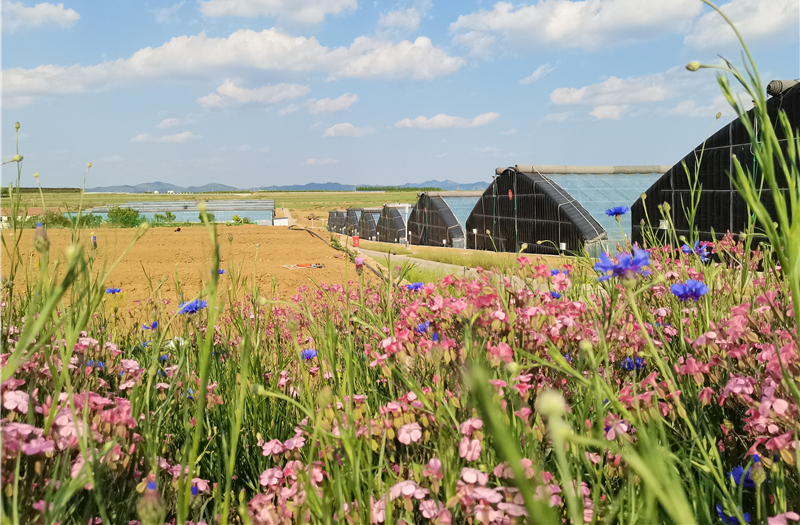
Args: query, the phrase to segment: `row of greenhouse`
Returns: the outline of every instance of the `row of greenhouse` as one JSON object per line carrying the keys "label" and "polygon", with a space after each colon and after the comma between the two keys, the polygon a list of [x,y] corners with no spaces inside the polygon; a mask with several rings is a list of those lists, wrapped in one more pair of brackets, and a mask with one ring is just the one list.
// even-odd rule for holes
{"label": "row of greenhouse", "polygon": [[[641,244],[652,236],[663,235],[668,221],[674,226],[678,238],[689,236],[690,225],[683,209],[691,200],[692,183],[687,173],[697,176],[702,191],[694,225],[702,241],[716,241],[729,232],[736,234],[746,229],[749,217],[748,208],[729,177],[735,158],[759,178],[745,125],[737,118],[710,137],[673,166],[557,166],[523,165],[496,169],[491,183],[482,191],[420,192],[416,204],[386,204],[381,207],[334,210],[329,213],[328,231],[381,242],[462,248],[480,250],[550,254],[606,250],[608,245],[627,240]],[[800,124],[800,84],[790,82],[785,89],[769,91],[768,112],[774,121],[780,108],[785,111],[792,128],[796,130]],[[768,207],[775,201],[765,189],[761,199]],[[788,146],[787,138],[779,131],[779,144],[785,150]],[[623,215],[611,213],[614,208],[631,209]],[[778,178],[782,187],[788,188],[787,180]],[[745,116],[753,122],[752,110]]]}

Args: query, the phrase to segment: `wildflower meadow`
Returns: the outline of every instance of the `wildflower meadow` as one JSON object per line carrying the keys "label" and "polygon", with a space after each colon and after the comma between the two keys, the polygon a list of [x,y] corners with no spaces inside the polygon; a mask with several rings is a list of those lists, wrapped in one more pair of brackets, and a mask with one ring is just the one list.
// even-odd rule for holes
{"label": "wildflower meadow", "polygon": [[[202,294],[181,299],[179,274],[174,277],[179,297],[163,295],[157,283],[150,283],[150,298],[135,308],[120,307],[118,300],[127,290],[108,286],[115,265],[96,263],[103,244],[76,228],[65,260],[53,267],[46,228],[36,228],[37,262],[20,257],[21,228],[3,236],[2,365],[2,524],[298,524],[303,523],[404,524],[790,524],[800,521],[800,442],[798,328],[800,281],[800,143],[785,117],[771,123],[755,65],[748,57],[744,75],[728,63],[718,82],[739,116],[744,114],[725,78],[737,78],[754,101],[758,131],[745,119],[766,185],[775,189],[778,176],[791,181],[788,193],[774,192],[778,216],[770,216],[759,198],[759,188],[740,165],[731,175],[756,217],[746,231],[722,233],[716,241],[653,235],[645,246],[623,245],[596,260],[584,255],[552,269],[545,261],[520,254],[512,270],[480,270],[477,279],[449,276],[431,283],[402,283],[390,272],[379,286],[366,285],[359,257],[350,284],[305,286],[288,302],[254,286],[237,261],[221,269],[216,225],[205,220],[213,251]],[[776,126],[790,140],[783,150],[776,139]],[[133,242],[148,242],[144,225]],[[625,218],[622,203],[608,214]]]}

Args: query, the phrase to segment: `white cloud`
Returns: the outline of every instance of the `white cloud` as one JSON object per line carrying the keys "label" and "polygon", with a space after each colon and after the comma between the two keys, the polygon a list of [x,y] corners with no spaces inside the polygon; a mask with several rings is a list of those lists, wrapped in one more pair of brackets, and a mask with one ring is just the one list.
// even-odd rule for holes
{"label": "white cloud", "polygon": [[259,148],[259,151],[265,153],[269,152],[270,150],[271,149],[267,146],[262,146],[264,147]]}
{"label": "white cloud", "polygon": [[129,142],[136,143],[154,142],[161,143],[183,143],[192,140],[202,138],[198,135],[195,135],[188,131],[183,132],[172,135],[167,135],[159,137],[155,137],[148,133],[141,134],[134,137]]}
{"label": "white cloud", "polygon": [[340,162],[335,159],[322,159],[310,158],[305,161],[305,165],[312,166],[320,166],[337,164]]}
{"label": "white cloud", "polygon": [[[719,6],[735,25],[737,29],[748,43],[766,38],[784,44],[798,40],[798,19],[800,19],[800,3],[796,0],[733,0]],[[698,18],[685,38],[685,42],[688,46],[700,48],[718,47],[737,41],[733,31],[720,15],[711,10]]]}
{"label": "white cloud", "polygon": [[462,33],[457,33],[453,38],[453,42],[458,45],[465,47],[469,49],[469,55],[484,58],[491,58],[491,49],[497,38],[489,33],[478,31],[469,31]]}
{"label": "white cloud", "polygon": [[26,29],[49,25],[54,25],[67,28],[71,27],[80,19],[80,15],[73,9],[65,9],[63,3],[55,4],[43,2],[31,7],[26,6],[21,2],[16,2],[8,0],[2,0],[2,20],[3,32],[11,33],[21,29]]}
{"label": "white cloud", "polygon": [[283,18],[295,22],[310,24],[321,23],[327,14],[337,14],[345,10],[355,10],[357,6],[357,0],[209,0],[200,2],[200,10],[203,15],[209,17],[233,16],[248,17],[256,17],[265,16]]}
{"label": "white cloud", "polygon": [[245,144],[238,146],[238,151],[243,151],[241,152],[248,151],[251,149],[250,145],[246,144]]}
{"label": "white cloud", "polygon": [[95,92],[146,80],[166,78],[215,78],[222,72],[247,68],[296,72],[303,71],[328,72],[328,80],[347,78],[376,78],[389,79],[406,78],[425,80],[451,74],[464,65],[464,59],[453,56],[434,46],[428,38],[420,37],[413,42],[407,41],[392,43],[365,37],[356,38],[350,46],[331,49],[323,46],[314,38],[292,37],[274,29],[266,29],[260,32],[243,29],[221,38],[211,38],[202,32],[198,35],[176,37],[159,47],[141,49],[128,58],[89,66],[75,65],[66,67],[57,65],[42,65],[32,69],[14,68],[3,71],[3,95],[22,94],[30,96],[38,94]]}
{"label": "white cloud", "polygon": [[156,126],[160,129],[165,129],[177,126],[183,122],[177,118],[168,118],[163,120]]}
{"label": "white cloud", "polygon": [[477,156],[505,157],[510,157],[514,155],[513,152],[505,153],[498,147],[476,147],[471,150],[472,155]]}
{"label": "white cloud", "polygon": [[[613,105],[622,102],[627,103],[660,101],[676,95],[675,86],[670,81],[674,75],[670,74],[658,73],[623,79],[612,76],[602,82],[578,88],[557,88],[550,94],[551,102],[557,105],[574,104],[601,105]],[[675,68],[671,72],[676,72]]]}
{"label": "white cloud", "polygon": [[180,2],[176,3],[169,7],[161,8],[155,10],[155,21],[162,24],[173,23],[178,21],[176,17],[177,13],[186,2],[185,0],[181,0]]}
{"label": "white cloud", "polygon": [[358,95],[346,93],[335,99],[326,98],[319,100],[308,100],[309,112],[313,114],[342,111],[348,108],[358,100]]}
{"label": "white cloud", "polygon": [[520,84],[526,85],[534,82],[549,73],[553,71],[554,67],[553,69],[549,64],[543,64],[536,69],[531,75],[520,80]]}
{"label": "white cloud", "polygon": [[126,161],[126,158],[119,155],[110,155],[112,156],[105,157],[101,159],[102,162],[111,163],[120,163]]}
{"label": "white cloud", "polygon": [[517,130],[515,129],[510,129],[502,133],[504,135],[513,135],[517,133]]}
{"label": "white cloud", "polygon": [[412,119],[407,118],[397,122],[394,127],[401,128],[408,128],[415,127],[423,129],[464,128],[469,128],[483,126],[496,119],[499,115],[493,112],[489,112],[470,119],[461,117],[449,116],[444,114],[440,114],[430,118],[422,116]]}
{"label": "white cloud", "polygon": [[434,158],[443,158],[448,156],[448,153],[442,153],[434,155]]}
{"label": "white cloud", "polygon": [[545,116],[543,120],[546,122],[561,122],[565,121],[569,119],[573,116],[573,112],[563,112],[559,113],[552,113]]}
{"label": "white cloud", "polygon": [[299,84],[275,84],[253,89],[242,88],[237,86],[229,80],[227,80],[217,88],[217,92],[197,99],[199,104],[207,108],[225,107],[238,104],[255,103],[274,103],[289,98],[294,98],[306,95],[310,91],[310,87]]}
{"label": "white cloud", "polygon": [[[692,99],[681,101],[666,113],[670,116],[682,116],[689,117],[714,119],[717,113],[721,113],[725,117],[732,117],[736,116],[735,112],[723,95],[717,95],[708,105],[700,106]],[[734,96],[744,108],[748,109],[753,105],[744,103],[750,96],[744,93],[734,93]]]}
{"label": "white cloud", "polygon": [[497,2],[491,10],[482,9],[473,13],[460,16],[449,28],[454,37],[454,42],[474,49],[475,45],[482,47],[485,55],[487,43],[485,37],[499,37],[510,46],[523,50],[538,50],[543,47],[596,49],[600,47],[623,45],[652,39],[665,34],[685,33],[690,26],[692,19],[701,12],[702,3],[696,0],[584,0],[580,1],[564,0],[538,0],[535,4],[515,6],[507,2]]}
{"label": "white cloud", "polygon": [[612,120],[619,120],[621,114],[630,106],[626,105],[603,105],[593,108],[595,109],[589,113],[599,120],[609,119]]}
{"label": "white cloud", "polygon": [[405,10],[394,11],[381,15],[378,22],[378,28],[393,27],[398,27],[408,30],[415,31],[420,28],[421,16],[419,12],[416,8],[413,7]]}
{"label": "white cloud", "polygon": [[349,123],[340,123],[328,128],[324,133],[324,137],[348,136],[349,137],[363,137],[375,133],[375,129],[371,127],[357,127]]}

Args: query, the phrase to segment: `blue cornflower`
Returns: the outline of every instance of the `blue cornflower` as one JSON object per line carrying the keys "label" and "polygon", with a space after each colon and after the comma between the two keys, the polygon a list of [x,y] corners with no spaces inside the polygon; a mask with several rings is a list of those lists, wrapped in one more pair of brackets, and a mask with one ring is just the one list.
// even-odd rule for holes
{"label": "blue cornflower", "polygon": [[756,487],[755,483],[751,477],[751,468],[748,468],[746,474],[742,466],[736,466],[730,473],[729,471],[728,477],[733,479],[736,486],[740,485],[744,474],[744,487],[750,489],[755,489]]}
{"label": "blue cornflower", "polygon": [[[225,270],[223,269],[219,269],[218,272],[219,275],[223,275],[225,272]],[[213,270],[211,272],[213,275]]]}
{"label": "blue cornflower", "polygon": [[683,283],[676,283],[671,286],[671,292],[683,302],[690,299],[697,301],[708,292],[708,287],[703,282],[691,279],[690,279]]}
{"label": "blue cornflower", "polygon": [[313,359],[318,356],[317,355],[317,350],[313,349],[306,349],[302,351],[301,351],[300,355],[303,360],[309,360]]}
{"label": "blue cornflower", "polygon": [[107,294],[116,294],[121,292],[121,289],[119,288],[107,288],[106,293]]}
{"label": "blue cornflower", "polygon": [[178,313],[181,314],[188,314],[195,313],[207,307],[207,301],[199,299],[195,299],[197,300],[180,303]]}
{"label": "blue cornflower", "polygon": [[95,363],[93,360],[88,360],[85,365],[87,367],[94,367]]}
{"label": "blue cornflower", "polygon": [[437,342],[439,338],[438,334],[436,333],[434,333],[432,337],[432,341],[435,342]]}
{"label": "blue cornflower", "polygon": [[685,244],[680,248],[684,253],[688,255],[694,253],[700,258],[701,262],[705,262],[709,261],[710,256],[707,250],[707,246],[704,244],[701,246],[699,241],[695,241],[694,249]]}
{"label": "blue cornflower", "polygon": [[168,360],[169,356],[167,355],[162,355],[158,357],[159,362],[165,362]]}
{"label": "blue cornflower", "polygon": [[621,206],[617,206],[609,209],[605,211],[607,216],[612,217],[618,218],[623,215],[624,215],[629,211],[628,207]]}
{"label": "blue cornflower", "polygon": [[560,271],[559,269],[552,269],[550,270],[551,276],[559,275]]}
{"label": "blue cornflower", "polygon": [[633,358],[628,356],[626,359],[622,361],[620,366],[625,370],[629,371],[633,371],[634,369],[639,370],[644,367],[646,363],[644,359],[640,357]]}
{"label": "blue cornflower", "polygon": [[101,361],[97,361],[97,365],[98,369],[103,369],[104,367],[104,363]]}
{"label": "blue cornflower", "polygon": [[559,292],[551,291],[550,294],[553,299],[559,299],[561,298],[561,294]]}
{"label": "blue cornflower", "polygon": [[570,352],[569,352],[564,355],[566,361],[570,363],[572,363],[572,357]]}
{"label": "blue cornflower", "polygon": [[191,387],[187,390],[189,391],[188,399],[193,401],[194,400],[193,395],[193,389]]}
{"label": "blue cornflower", "polygon": [[424,283],[420,282],[416,282],[406,286],[406,288],[410,291],[416,291],[421,289],[424,285]]}
{"label": "blue cornflower", "polygon": [[[597,279],[600,281],[604,281],[614,277],[631,277],[636,274],[648,276],[651,272],[645,270],[642,268],[649,265],[649,252],[638,248],[634,248],[634,254],[623,253],[618,255],[618,263],[614,264],[604,252],[600,254],[601,261],[596,263],[594,267],[595,270],[604,274]],[[609,276],[608,272],[612,272]]]}
{"label": "blue cornflower", "polygon": [[198,486],[194,485],[191,488],[191,492],[192,496],[197,496],[199,492]]}
{"label": "blue cornflower", "polygon": [[[733,516],[728,516],[724,511],[723,507],[719,504],[716,505],[716,510],[719,517],[724,524],[733,525],[739,525],[739,521],[737,517]],[[749,513],[745,512],[744,511],[743,516],[745,523],[750,523],[751,518]]]}
{"label": "blue cornflower", "polygon": [[149,490],[156,490],[157,488],[157,486],[155,482],[151,481],[149,483],[148,481],[147,488]]}
{"label": "blue cornflower", "polygon": [[148,330],[154,330],[158,327],[158,323],[159,322],[155,321],[150,325],[146,325],[148,324],[143,325],[143,329]]}
{"label": "blue cornflower", "polygon": [[428,321],[424,321],[426,322],[421,323],[415,328],[415,332],[418,334],[422,334],[428,331],[430,326],[430,322]]}

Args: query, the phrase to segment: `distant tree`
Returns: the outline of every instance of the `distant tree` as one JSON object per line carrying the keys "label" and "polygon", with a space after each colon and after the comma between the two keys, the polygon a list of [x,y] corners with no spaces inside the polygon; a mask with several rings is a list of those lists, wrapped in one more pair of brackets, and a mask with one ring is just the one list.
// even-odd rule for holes
{"label": "distant tree", "polygon": [[77,214],[72,217],[71,224],[76,227],[81,228],[90,228],[99,227],[102,222],[102,217],[98,215],[94,215],[90,213],[90,214],[81,215],[79,222]]}
{"label": "distant tree", "polygon": [[108,215],[108,220],[112,225],[120,227],[136,227],[141,223],[141,218],[138,211],[128,207],[123,208],[117,205],[109,208]]}

